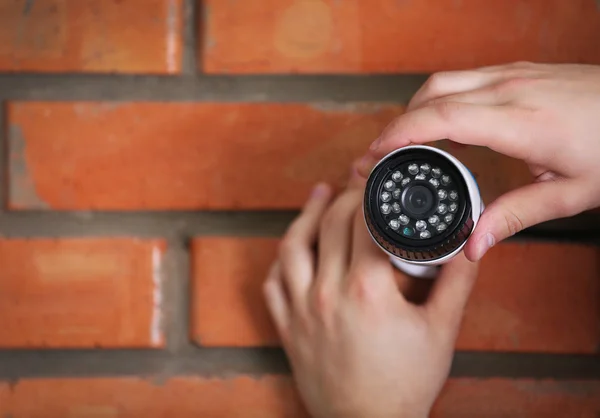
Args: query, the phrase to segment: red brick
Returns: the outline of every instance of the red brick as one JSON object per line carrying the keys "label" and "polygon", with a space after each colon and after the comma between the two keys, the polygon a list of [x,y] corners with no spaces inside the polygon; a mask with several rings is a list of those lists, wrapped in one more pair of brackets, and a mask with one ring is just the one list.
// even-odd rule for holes
{"label": "red brick", "polygon": [[[291,379],[285,376],[267,376],[255,378],[241,376],[229,379],[192,377],[174,377],[161,384],[135,378],[67,379],[41,379],[21,380],[10,388],[8,383],[0,384],[0,400],[4,396],[4,402],[0,403],[0,414],[17,418],[44,416],[49,418],[69,416],[145,417],[152,418],[175,416],[180,417],[237,417],[258,416],[266,418],[285,417],[308,417]],[[433,408],[432,418],[508,417],[512,418],[595,417],[600,411],[600,381],[573,381],[486,379],[450,379]]]}
{"label": "red brick", "polygon": [[68,239],[0,239],[0,343],[0,347],[82,347],[160,347],[164,345],[161,327],[161,274],[160,267],[165,244],[159,240],[139,240],[127,238],[72,238]]}
{"label": "red brick", "polygon": [[10,389],[7,384],[0,384],[0,399],[4,390],[9,401],[0,404],[0,415],[18,418],[43,416],[48,418],[69,417],[132,417],[163,418],[175,416],[179,418],[194,417],[262,417],[266,418],[287,417],[294,418],[307,417],[290,378],[273,376],[253,378],[243,376],[229,379],[190,377],[176,377],[160,383],[134,378],[70,379],[21,380]]}
{"label": "red brick", "polygon": [[[520,243],[502,243],[492,249],[482,262],[480,274],[467,309],[462,329],[456,347],[461,350],[574,353],[595,353],[600,343],[600,252],[597,248],[563,244]],[[275,254],[276,243],[275,239],[208,237],[196,239],[193,244],[193,323],[192,334],[195,341],[204,346],[258,346],[279,344],[262,298],[260,288]],[[417,291],[414,298],[418,301],[421,291]],[[400,287],[405,290],[409,287],[404,282]]]}
{"label": "red brick", "polygon": [[202,69],[209,73],[348,73],[430,72],[524,60],[550,62],[600,63],[600,47],[596,41],[600,28],[600,10],[596,0],[542,0],[483,2],[478,0],[438,1],[358,0],[354,1],[320,0],[252,0],[233,4],[220,0],[207,0],[203,11],[205,24],[200,27],[200,46]]}
{"label": "red brick", "polygon": [[458,339],[458,348],[467,350],[472,349],[584,353],[596,353],[600,342],[600,248],[566,244],[514,244],[498,245],[482,263],[481,272],[467,308],[462,329]]}
{"label": "red brick", "polygon": [[229,238],[211,237],[195,239],[192,246],[192,276],[193,280],[192,301],[192,338],[201,345],[208,346],[226,345],[231,346],[250,346],[279,345],[279,340],[264,304],[264,300],[260,284],[264,281],[269,268],[275,257],[277,250],[278,239],[270,238]]}
{"label": "red brick", "polygon": [[449,380],[433,408],[430,418],[478,418],[482,417],[505,418],[546,418],[579,417],[593,418],[600,415],[600,381],[564,381],[517,379],[513,380],[503,379],[480,379],[458,378]]}
{"label": "red brick", "polygon": [[[8,108],[10,165],[9,207],[13,209],[103,210],[188,209],[294,209],[301,206],[314,183],[324,180],[339,186],[346,181],[351,161],[365,153],[368,146],[402,110],[400,106],[369,104],[328,105],[286,104],[146,103],[23,103],[11,103]],[[525,165],[484,148],[445,146],[467,163],[477,176],[486,201],[516,186],[530,182],[531,176]]]}
{"label": "red brick", "polygon": [[180,71],[181,52],[182,0],[125,0],[105,1],[83,0],[13,0],[0,2],[0,71],[58,72],[139,73],[176,73]]}

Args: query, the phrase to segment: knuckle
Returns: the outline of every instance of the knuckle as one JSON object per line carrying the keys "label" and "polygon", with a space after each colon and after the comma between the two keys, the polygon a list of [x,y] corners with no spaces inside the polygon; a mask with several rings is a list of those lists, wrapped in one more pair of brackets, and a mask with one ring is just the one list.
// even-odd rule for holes
{"label": "knuckle", "polygon": [[520,60],[511,63],[505,66],[504,67],[504,74],[508,76],[521,73],[525,70],[526,71],[530,70],[534,68],[536,64],[530,61],[524,60]]}
{"label": "knuckle", "polygon": [[505,224],[510,237],[520,232],[524,229],[524,224],[520,217],[513,211],[509,208],[505,208],[504,213]]}
{"label": "knuckle", "polygon": [[518,60],[514,62],[513,62],[511,66],[514,68],[528,68],[534,65],[534,63],[530,61],[526,60]]}
{"label": "knuckle", "polygon": [[526,77],[521,75],[511,77],[511,78],[495,86],[494,89],[496,92],[501,93],[512,92],[518,90],[522,90],[526,86],[530,85],[536,82],[537,80],[533,78]]}
{"label": "knuckle", "polygon": [[314,292],[313,303],[315,312],[319,318],[324,319],[330,317],[333,311],[333,295],[330,289],[325,286],[321,285],[316,288]]}
{"label": "knuckle", "polygon": [[[559,216],[565,217],[574,216],[582,211],[582,205],[581,200],[578,196],[572,195],[567,196],[562,195],[557,197],[553,204]],[[554,181],[560,181],[559,179]]]}
{"label": "knuckle", "polygon": [[504,102],[522,99],[522,93],[523,89],[536,82],[536,79],[518,75],[508,79],[489,87],[489,91],[496,100]]}
{"label": "knuckle", "polygon": [[443,71],[432,74],[427,80],[424,85],[424,90],[428,92],[434,93],[440,90],[443,85],[448,77],[448,72]]}
{"label": "knuckle", "polygon": [[435,98],[428,101],[427,104],[429,106],[436,107],[444,103],[448,102],[448,98],[446,97],[442,97],[438,98]]}
{"label": "knuckle", "polygon": [[296,253],[301,245],[299,241],[296,237],[290,235],[283,238],[280,243],[278,247],[278,253],[279,257],[283,260],[289,259],[289,257]]}
{"label": "knuckle", "polygon": [[348,288],[349,296],[361,304],[372,304],[377,300],[376,290],[373,284],[368,275],[353,273],[349,278],[349,283],[350,283]]}
{"label": "knuckle", "polygon": [[520,64],[515,66],[511,66],[505,69],[503,73],[504,81],[503,83],[508,83],[508,85],[518,88],[534,83],[538,83],[544,80],[543,74],[544,74],[542,70],[533,64]]}
{"label": "knuckle", "polygon": [[576,214],[577,211],[573,202],[568,202],[560,200],[556,200],[558,201],[554,204],[555,211],[558,216],[565,217],[571,216]]}
{"label": "knuckle", "polygon": [[453,120],[456,116],[457,112],[459,112],[461,107],[459,103],[445,102],[439,102],[433,106],[434,110],[442,120],[449,121]]}

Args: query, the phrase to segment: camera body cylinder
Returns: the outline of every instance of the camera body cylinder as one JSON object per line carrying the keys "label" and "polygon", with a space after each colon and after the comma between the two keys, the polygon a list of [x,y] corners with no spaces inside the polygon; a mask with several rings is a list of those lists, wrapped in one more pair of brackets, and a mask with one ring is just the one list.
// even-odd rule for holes
{"label": "camera body cylinder", "polygon": [[370,173],[365,190],[363,209],[365,221],[370,234],[377,245],[390,256],[391,263],[411,276],[433,278],[437,273],[437,268],[447,262],[460,253],[475,228],[483,211],[484,206],[476,180],[467,167],[456,158],[447,152],[431,146],[416,145],[400,148],[390,153],[380,160]]}

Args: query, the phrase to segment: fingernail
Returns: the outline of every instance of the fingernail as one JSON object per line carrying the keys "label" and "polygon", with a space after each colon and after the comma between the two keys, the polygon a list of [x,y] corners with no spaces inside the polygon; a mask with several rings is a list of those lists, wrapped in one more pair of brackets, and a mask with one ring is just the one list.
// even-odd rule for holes
{"label": "fingernail", "polygon": [[370,149],[371,151],[375,151],[379,148],[381,141],[381,137],[379,137],[371,144]]}
{"label": "fingernail", "polygon": [[476,255],[476,259],[479,260],[483,257],[488,250],[495,244],[495,240],[494,236],[490,233],[486,233],[483,237],[479,239],[477,247]]}
{"label": "fingernail", "polygon": [[323,183],[320,183],[314,187],[312,191],[311,196],[313,198],[322,197],[326,195],[327,195],[329,189],[327,185]]}

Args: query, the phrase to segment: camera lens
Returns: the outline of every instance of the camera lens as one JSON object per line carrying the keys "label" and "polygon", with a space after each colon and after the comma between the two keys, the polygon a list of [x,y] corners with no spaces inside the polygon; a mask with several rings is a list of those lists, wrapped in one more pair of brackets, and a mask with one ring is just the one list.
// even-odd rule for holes
{"label": "camera lens", "polygon": [[430,214],[436,205],[436,200],[434,196],[434,191],[428,187],[423,185],[415,185],[405,189],[402,195],[401,206],[405,213],[410,217],[418,219],[424,219]]}
{"label": "camera lens", "polygon": [[460,162],[453,162],[442,153],[431,147],[421,146],[411,146],[393,152],[380,161],[370,174],[365,191],[364,206],[365,220],[370,233],[379,246],[389,253],[403,259],[423,262],[440,259],[461,247],[470,234],[474,225],[471,202],[467,183],[475,180],[466,177],[459,168]]}

